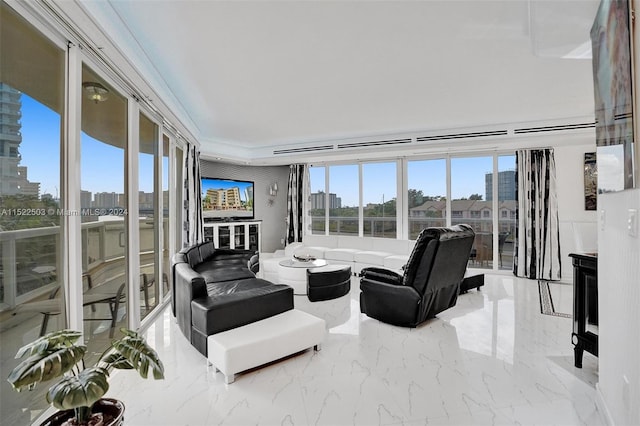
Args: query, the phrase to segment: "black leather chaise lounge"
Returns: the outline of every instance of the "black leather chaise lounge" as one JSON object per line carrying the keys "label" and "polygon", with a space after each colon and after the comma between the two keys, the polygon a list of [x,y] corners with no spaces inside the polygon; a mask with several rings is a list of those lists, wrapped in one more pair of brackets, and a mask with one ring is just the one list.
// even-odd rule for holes
{"label": "black leather chaise lounge", "polygon": [[415,246],[405,267],[403,275],[381,268],[366,268],[361,271],[361,289],[360,302],[361,312],[371,317],[390,324],[408,327],[415,327],[456,304],[461,282],[464,276],[475,234],[469,225],[457,225],[449,228],[425,228],[418,237]]}
{"label": "black leather chaise lounge", "polygon": [[211,241],[183,249],[172,257],[173,279],[173,293],[172,306],[174,315],[182,332],[196,349],[207,356],[207,337],[214,334],[264,319],[293,309],[293,289],[285,285],[277,285],[265,280],[256,278],[255,274],[259,266],[257,253],[249,250],[216,249]]}

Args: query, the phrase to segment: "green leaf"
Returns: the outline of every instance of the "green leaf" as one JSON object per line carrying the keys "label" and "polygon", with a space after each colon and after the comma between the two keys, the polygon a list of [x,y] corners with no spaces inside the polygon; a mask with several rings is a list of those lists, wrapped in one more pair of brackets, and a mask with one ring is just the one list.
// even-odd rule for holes
{"label": "green leaf", "polygon": [[74,409],[80,407],[90,407],[108,391],[109,387],[108,380],[108,370],[101,367],[91,367],[84,370],[76,376],[67,377],[51,387],[47,395],[47,401],[53,404],[54,407],[61,410]]}
{"label": "green leaf", "polygon": [[122,338],[111,343],[116,352],[127,360],[128,364],[124,363],[118,358],[114,358],[110,365],[114,368],[129,368],[131,366],[138,371],[143,378],[147,378],[150,368],[155,379],[164,379],[164,368],[157,353],[145,341],[139,334],[132,332],[124,334],[126,335]]}
{"label": "green leaf", "polygon": [[125,328],[121,328],[120,330],[122,334],[126,337],[129,337],[143,339],[143,336],[138,333],[138,332]]}
{"label": "green leaf", "polygon": [[76,341],[81,337],[81,333],[73,330],[66,329],[49,333],[26,345],[19,349],[15,357],[16,358],[22,358],[27,352],[31,355],[38,353],[42,353],[62,347],[68,347],[73,346]]}
{"label": "green leaf", "polygon": [[74,367],[83,357],[87,350],[86,346],[72,346],[70,347],[64,347],[48,352],[36,352],[24,360],[13,369],[7,379],[16,390],[20,391],[26,388],[30,390],[34,388],[37,383],[44,382],[63,375]]}
{"label": "green leaf", "polygon": [[131,364],[125,357],[120,354],[116,353],[110,353],[107,357],[102,360],[106,363],[112,367],[118,369],[131,369],[135,368]]}

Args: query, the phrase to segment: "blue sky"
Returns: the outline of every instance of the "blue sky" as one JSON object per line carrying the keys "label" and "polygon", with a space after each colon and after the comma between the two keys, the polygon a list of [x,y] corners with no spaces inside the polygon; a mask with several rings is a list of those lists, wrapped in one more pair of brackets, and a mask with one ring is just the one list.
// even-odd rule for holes
{"label": "blue sky", "polygon": [[[22,159],[19,165],[28,167],[28,179],[33,182],[40,182],[40,194],[47,193],[56,196],[60,191],[60,118],[57,113],[22,93],[22,107],[21,130],[23,139],[19,149]],[[81,185],[83,190],[88,190],[93,193],[102,192],[124,193],[124,150],[98,141],[82,133],[81,172]],[[140,191],[153,192],[153,157],[149,154],[140,154],[139,165]],[[168,158],[164,158],[163,187],[167,187]]]}
{"label": "blue sky", "polygon": [[[452,174],[452,195],[453,199],[468,197],[472,194],[481,194],[485,200],[485,174],[493,171],[493,162],[492,157],[470,157],[468,158],[452,158],[451,162]],[[381,203],[384,195],[385,202],[396,197],[396,169],[395,162],[390,163],[367,163],[363,165],[363,204],[374,203]],[[446,161],[442,159],[408,161],[408,188],[422,190],[424,195],[438,196],[446,196]],[[330,183],[329,192],[337,194],[342,200],[342,206],[355,206],[359,205],[358,194],[358,165],[330,166]],[[325,167],[311,167],[311,192],[317,192],[324,189]],[[515,166],[515,156],[499,157],[499,170],[513,170]]]}

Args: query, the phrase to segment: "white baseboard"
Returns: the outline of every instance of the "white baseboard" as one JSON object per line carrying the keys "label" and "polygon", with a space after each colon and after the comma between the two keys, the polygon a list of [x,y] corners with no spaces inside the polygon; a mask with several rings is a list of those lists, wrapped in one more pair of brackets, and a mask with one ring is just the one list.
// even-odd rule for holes
{"label": "white baseboard", "polygon": [[602,417],[605,421],[607,426],[615,426],[615,424],[607,405],[601,392],[600,386],[598,382],[596,385],[596,398],[595,402],[599,412],[600,412]]}

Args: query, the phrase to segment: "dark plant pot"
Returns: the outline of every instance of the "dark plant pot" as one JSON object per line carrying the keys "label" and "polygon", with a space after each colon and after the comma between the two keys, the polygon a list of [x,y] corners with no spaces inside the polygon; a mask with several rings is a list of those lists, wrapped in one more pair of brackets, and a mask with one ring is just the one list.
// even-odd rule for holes
{"label": "dark plant pot", "polygon": [[[124,416],[125,406],[121,401],[109,398],[102,398],[92,405],[92,415],[101,414],[101,416],[92,417],[86,426],[120,426],[124,424]],[[66,410],[55,413],[39,425],[42,426],[51,426],[76,425],[74,419],[74,410]]]}

